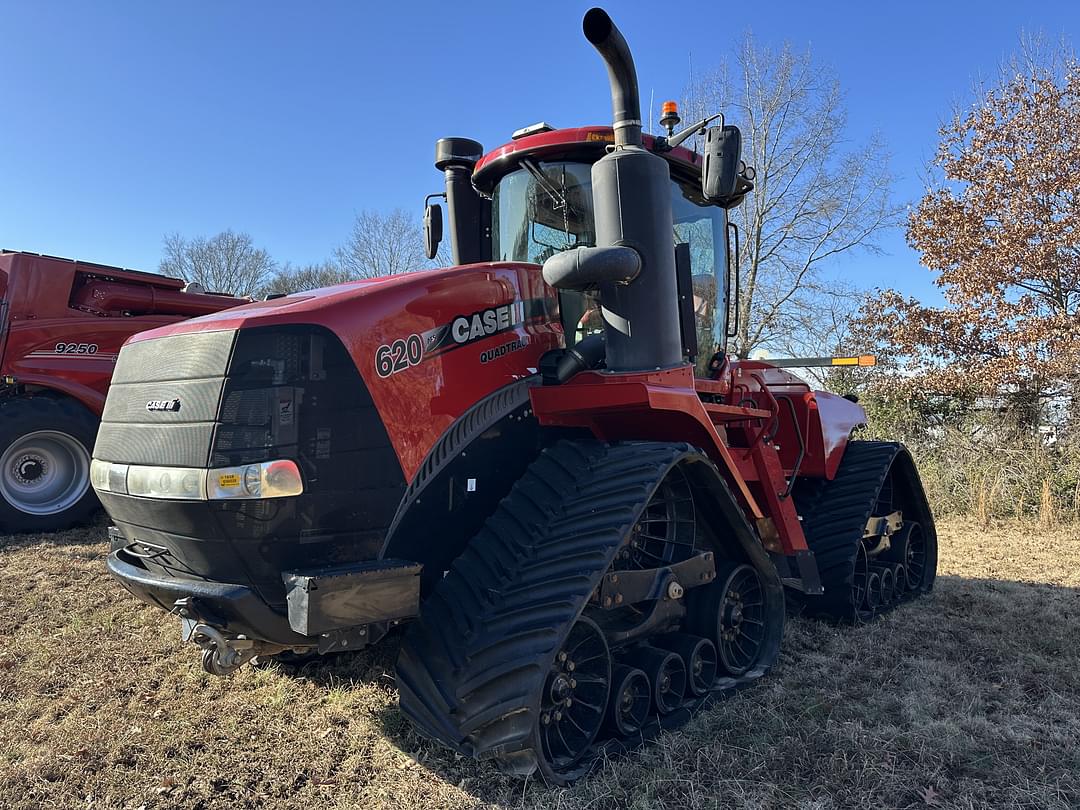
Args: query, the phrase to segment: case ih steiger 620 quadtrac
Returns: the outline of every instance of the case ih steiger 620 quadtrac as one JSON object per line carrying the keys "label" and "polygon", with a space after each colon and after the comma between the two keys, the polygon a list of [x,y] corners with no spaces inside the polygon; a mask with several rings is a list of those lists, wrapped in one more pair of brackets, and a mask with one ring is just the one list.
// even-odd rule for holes
{"label": "case ih steiger 620 quadtrac", "polygon": [[[93,482],[115,525],[108,566],[133,594],[180,616],[183,636],[200,644],[206,669],[223,675],[255,656],[362,649],[406,621],[397,667],[401,709],[423,733],[470,756],[494,758],[506,770],[563,784],[584,772],[602,748],[624,746],[681,722],[713,697],[762,676],[775,661],[783,632],[786,590],[809,614],[862,620],[931,588],[937,564],[934,525],[912,460],[900,444],[849,440],[865,415],[854,402],[819,391],[769,363],[726,360],[713,380],[695,376],[695,361],[724,339],[737,247],[725,213],[753,188],[734,127],[699,122],[665,138],[642,136],[635,70],[625,41],[603,10],[586,14],[583,32],[606,61],[615,125],[564,130],[533,126],[486,156],[473,140],[446,138],[436,145],[437,167],[444,172],[455,268],[353,283],[250,305],[140,334],[122,348],[95,451]],[[680,147],[688,132],[703,131],[703,156]],[[179,410],[146,410],[155,401],[180,401]],[[429,207],[429,249],[441,228]]]}
{"label": "case ih steiger 620 quadtrac", "polygon": [[49,531],[67,527],[86,520],[99,506],[90,485],[91,452],[116,356],[123,342],[137,332],[237,305],[242,299],[196,292],[179,279],[103,265],[24,252],[0,250],[0,532]]}

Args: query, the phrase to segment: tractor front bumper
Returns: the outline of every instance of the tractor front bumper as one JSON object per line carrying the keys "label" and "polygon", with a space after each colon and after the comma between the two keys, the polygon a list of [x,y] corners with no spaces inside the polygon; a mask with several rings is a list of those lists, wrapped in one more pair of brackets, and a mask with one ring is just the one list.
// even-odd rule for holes
{"label": "tractor front bumper", "polygon": [[115,527],[109,528],[114,547],[107,559],[108,569],[128,591],[141,600],[182,618],[186,638],[194,624],[209,626],[232,638],[240,637],[292,649],[317,649],[322,652],[363,647],[378,640],[392,627],[419,614],[421,564],[400,560],[375,560],[313,570],[280,572],[287,597],[285,613],[269,605],[254,588],[244,585],[184,576],[155,564],[153,546],[145,556],[139,553],[140,544],[130,544]]}

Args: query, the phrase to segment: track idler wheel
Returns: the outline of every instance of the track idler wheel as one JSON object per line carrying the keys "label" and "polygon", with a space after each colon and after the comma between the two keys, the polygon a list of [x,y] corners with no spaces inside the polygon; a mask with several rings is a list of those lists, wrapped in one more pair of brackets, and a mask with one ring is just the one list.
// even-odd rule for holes
{"label": "track idler wheel", "polygon": [[687,682],[687,672],[683,660],[678,654],[651,647],[641,647],[632,653],[627,661],[642,670],[647,676],[652,686],[652,696],[654,707],[659,714],[668,714],[679,708],[685,697]]}
{"label": "track idler wheel", "polygon": [[640,732],[648,717],[652,702],[651,685],[648,676],[639,668],[622,665],[615,668],[610,696],[608,714],[609,725],[618,735],[627,736]]}
{"label": "track idler wheel", "polygon": [[930,566],[930,551],[925,534],[920,524],[913,522],[906,522],[885,558],[900,563],[906,568],[906,589],[908,593],[924,590]]}
{"label": "track idler wheel", "polygon": [[651,641],[657,646],[678,654],[686,665],[688,690],[692,694],[699,697],[709,692],[715,681],[718,670],[718,660],[716,648],[708,639],[687,634],[670,634],[655,638]]}
{"label": "track idler wheel", "polygon": [[728,561],[726,567],[718,560],[717,578],[712,584],[694,589],[687,626],[691,632],[707,637],[715,643],[720,671],[732,677],[744,675],[759,663],[766,639],[766,619],[764,591],[757,572],[752,566]]}
{"label": "track idler wheel", "polygon": [[562,648],[553,659],[541,696],[539,735],[544,756],[553,769],[559,770],[573,767],[589,749],[601,728],[607,709],[612,682],[612,660],[604,634],[590,618],[581,615],[575,623]]}

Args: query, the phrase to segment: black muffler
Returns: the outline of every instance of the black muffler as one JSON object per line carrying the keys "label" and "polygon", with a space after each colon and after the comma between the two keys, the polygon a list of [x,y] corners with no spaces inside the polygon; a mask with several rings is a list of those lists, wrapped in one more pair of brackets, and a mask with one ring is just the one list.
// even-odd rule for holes
{"label": "black muffler", "polygon": [[637,77],[632,57],[624,38],[604,10],[593,8],[585,16],[582,30],[606,62],[611,87],[615,148],[591,167],[597,247],[557,254],[544,264],[544,277],[554,287],[598,290],[605,335],[607,371],[619,372],[654,370],[678,366],[684,363],[680,329],[673,234],[670,172],[666,161],[641,147],[641,122]]}

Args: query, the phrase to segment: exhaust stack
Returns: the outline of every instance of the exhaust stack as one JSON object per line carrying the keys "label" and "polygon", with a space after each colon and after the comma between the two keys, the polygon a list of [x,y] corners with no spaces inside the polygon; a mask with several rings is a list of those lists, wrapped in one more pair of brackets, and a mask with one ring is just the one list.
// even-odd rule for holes
{"label": "exhaust stack", "polygon": [[605,61],[611,86],[615,148],[592,166],[592,177],[597,245],[555,255],[544,264],[544,278],[553,286],[573,289],[598,288],[605,335],[606,365],[609,372],[628,372],[670,368],[684,364],[680,327],[671,202],[671,180],[667,161],[642,148],[638,83],[631,53],[621,33],[604,10],[595,7],[584,16],[583,33]]}
{"label": "exhaust stack", "polygon": [[583,20],[583,31],[587,39],[597,50],[605,62],[610,82],[613,112],[613,126],[617,146],[641,146],[641,120],[639,94],[635,65],[627,43],[607,13],[598,7],[587,12]]}

